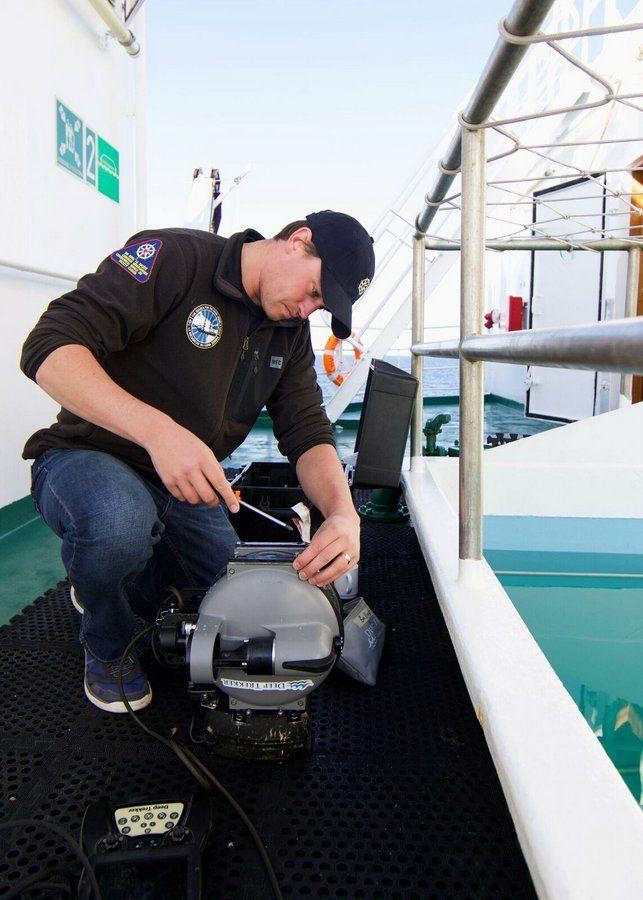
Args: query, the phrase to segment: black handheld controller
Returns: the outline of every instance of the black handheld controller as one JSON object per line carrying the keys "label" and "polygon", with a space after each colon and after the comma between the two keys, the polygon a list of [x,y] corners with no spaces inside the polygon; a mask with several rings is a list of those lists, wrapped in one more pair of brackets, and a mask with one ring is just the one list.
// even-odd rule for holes
{"label": "black handheld controller", "polygon": [[[157,900],[161,897],[170,897],[174,900],[200,900],[202,884],[202,852],[212,827],[212,808],[210,796],[196,794],[185,800],[142,801],[115,806],[105,800],[88,806],[81,827],[81,845],[92,866],[104,900],[118,900],[130,896],[142,900]],[[78,900],[90,900],[92,893],[89,880],[84,872],[79,883]]]}

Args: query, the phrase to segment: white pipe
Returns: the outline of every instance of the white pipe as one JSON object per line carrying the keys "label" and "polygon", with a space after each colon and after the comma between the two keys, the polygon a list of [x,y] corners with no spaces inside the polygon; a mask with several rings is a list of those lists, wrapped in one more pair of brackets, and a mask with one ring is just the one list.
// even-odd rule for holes
{"label": "white pipe", "polygon": [[134,35],[123,23],[107,0],[89,0],[89,2],[101,17],[118,41],[125,49],[128,54],[134,57],[138,55],[141,48]]}
{"label": "white pipe", "polygon": [[[637,316],[639,282],[641,267],[641,254],[638,248],[631,248],[628,252],[628,259],[625,304],[625,317],[629,318]],[[621,392],[628,400],[632,401],[633,377],[630,373],[621,375]]]}
{"label": "white pipe", "polygon": [[[461,241],[460,334],[462,339],[480,336],[483,325],[485,294],[485,231],[486,159],[484,130],[472,131],[463,127],[461,141],[462,198]],[[483,364],[460,355],[460,426],[459,430],[460,446],[460,559],[465,560],[480,560],[482,556],[482,468],[484,412]]]}
{"label": "white pipe", "polygon": [[[425,323],[425,295],[426,283],[424,239],[422,235],[414,235],[413,243],[411,321],[413,345],[416,341],[424,341]],[[413,408],[411,427],[411,457],[422,457],[423,417],[423,370],[424,362],[421,357],[413,355],[411,362],[411,371],[418,381],[418,386]]]}
{"label": "white pipe", "polygon": [[0,259],[0,267],[11,269],[18,271],[61,280],[76,284],[81,276],[76,276],[58,272],[51,270],[43,269],[15,262]]}

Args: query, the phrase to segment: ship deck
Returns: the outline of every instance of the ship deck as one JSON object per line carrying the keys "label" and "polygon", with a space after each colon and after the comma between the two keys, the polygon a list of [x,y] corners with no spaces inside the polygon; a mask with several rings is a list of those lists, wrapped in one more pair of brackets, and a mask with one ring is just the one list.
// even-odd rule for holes
{"label": "ship deck", "polygon": [[[267,847],[286,897],[522,898],[536,896],[482,731],[475,717],[413,527],[364,523],[360,591],[388,629],[377,687],[365,687],[337,671],[312,696],[313,751],[301,759],[278,763],[250,763],[218,759],[197,748],[201,756],[249,813]],[[101,798],[119,801],[192,793],[198,786],[170,751],[139,730],[129,717],[106,714],[87,703],[82,690],[83,655],[77,641],[78,618],[68,599],[68,586],[63,582],[28,605],[0,629],[1,820],[28,817],[59,823],[77,837],[85,806]],[[216,828],[206,855],[206,897],[264,898],[270,896],[270,886],[250,836],[223,799],[216,797]],[[79,863],[55,835],[35,826],[0,832],[0,898],[22,877],[59,865],[79,873]],[[146,660],[155,700],[142,714],[146,723],[165,732],[175,726],[184,737],[192,714],[183,690],[184,675]],[[19,528],[24,563],[31,547],[31,579],[55,575],[55,562],[34,522]],[[31,580],[24,577],[25,588],[12,599],[21,608]],[[33,892],[22,896],[57,896]]]}

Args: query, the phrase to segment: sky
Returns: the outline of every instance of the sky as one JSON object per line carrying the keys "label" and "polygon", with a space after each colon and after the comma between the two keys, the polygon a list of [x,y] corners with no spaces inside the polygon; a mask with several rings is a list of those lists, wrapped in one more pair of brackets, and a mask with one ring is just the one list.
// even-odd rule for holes
{"label": "sky", "polygon": [[149,220],[152,227],[182,226],[194,168],[220,168],[225,184],[250,164],[251,172],[225,203],[221,232],[225,235],[251,226],[269,237],[290,221],[326,207],[350,213],[370,229],[421,160],[443,136],[469,90],[477,80],[496,41],[498,20],[511,8],[511,0],[451,0],[439,3],[431,0],[213,0],[149,0],[145,5],[147,20]]}

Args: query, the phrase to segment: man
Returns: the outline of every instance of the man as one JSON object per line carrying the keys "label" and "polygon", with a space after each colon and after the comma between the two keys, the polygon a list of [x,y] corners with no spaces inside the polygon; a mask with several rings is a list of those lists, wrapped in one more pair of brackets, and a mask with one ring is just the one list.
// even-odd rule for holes
{"label": "man", "polygon": [[[56,423],[35,433],[27,442],[22,456],[32,460],[32,496],[45,522],[63,539],[61,553],[72,587],[72,602],[83,615],[79,638],[85,650],[85,693],[89,700],[104,711],[125,712],[116,681],[118,663],[133,634],[134,612],[152,620],[163,588],[210,585],[231,554],[237,536],[219,500],[234,514],[240,508],[219,462],[243,442],[264,404],[271,415],[280,449],[294,465],[303,488],[326,520],[293,564],[301,578],[318,585],[329,584],[359,559],[359,526],[316,381],[308,317],[317,308],[331,311],[333,332],[342,339],[350,335],[352,304],[368,286],[375,270],[372,239],[355,218],[326,210],[289,225],[271,240],[250,229],[228,239],[191,229],[167,229],[140,233],[102,262],[96,273],[81,278],[75,290],[53,301],[24,343],[20,368],[62,406]],[[123,669],[123,685],[131,707],[138,710],[151,702],[152,690],[135,653],[130,653]]]}

